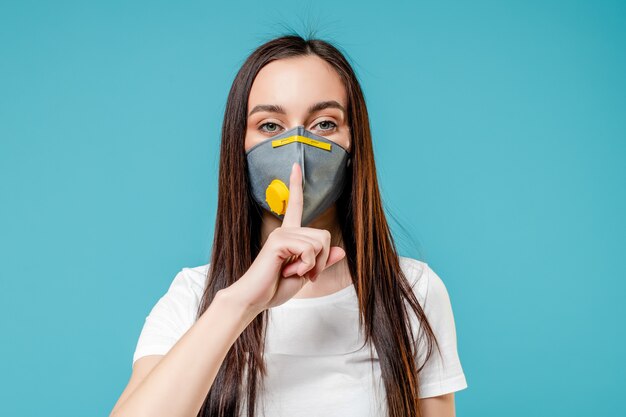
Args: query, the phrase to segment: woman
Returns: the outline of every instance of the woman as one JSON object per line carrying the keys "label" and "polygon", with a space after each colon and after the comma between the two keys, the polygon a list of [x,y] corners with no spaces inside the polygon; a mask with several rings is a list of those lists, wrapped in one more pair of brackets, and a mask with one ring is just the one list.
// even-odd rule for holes
{"label": "woman", "polygon": [[385,218],[377,182],[367,111],[363,94],[352,68],[339,50],[327,42],[288,35],[269,41],[252,52],[237,74],[228,97],[222,133],[217,220],[210,264],[182,269],[146,319],[134,356],[132,377],[111,414],[117,416],[321,416],[454,416],[454,392],[467,387],[456,349],[455,327],[448,294],[441,280],[426,263],[398,255]]}

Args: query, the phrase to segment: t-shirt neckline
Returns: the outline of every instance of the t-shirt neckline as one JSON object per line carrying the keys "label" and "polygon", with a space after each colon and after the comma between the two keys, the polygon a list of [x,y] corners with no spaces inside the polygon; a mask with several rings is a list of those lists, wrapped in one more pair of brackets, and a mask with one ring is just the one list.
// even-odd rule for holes
{"label": "t-shirt neckline", "polygon": [[335,292],[327,295],[317,297],[297,298],[292,298],[284,303],[276,307],[287,306],[310,306],[314,305],[325,304],[336,301],[345,297],[355,294],[355,290],[354,283],[351,283],[350,285]]}

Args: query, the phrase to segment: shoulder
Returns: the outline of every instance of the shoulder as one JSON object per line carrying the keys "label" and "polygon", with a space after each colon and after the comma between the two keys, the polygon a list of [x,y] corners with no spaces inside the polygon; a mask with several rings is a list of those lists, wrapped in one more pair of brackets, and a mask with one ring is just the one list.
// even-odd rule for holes
{"label": "shoulder", "polygon": [[209,264],[206,264],[193,267],[184,267],[175,275],[163,297],[159,301],[177,305],[182,308],[192,308],[198,305],[202,297],[204,291]]}
{"label": "shoulder", "polygon": [[170,323],[182,328],[187,328],[195,321],[195,317],[204,292],[205,285],[209,264],[192,267],[183,267],[174,277],[166,291],[157,301],[152,308],[146,320],[149,322],[161,321]]}
{"label": "shoulder", "polygon": [[187,330],[192,326],[196,319],[197,310],[204,291],[209,264],[192,267],[184,267],[178,272],[170,283],[166,292],[157,300],[146,317],[133,356],[133,363],[140,357],[151,354],[165,354]]}
{"label": "shoulder", "polygon": [[423,261],[412,258],[400,256],[400,263],[404,273],[412,288],[418,300],[429,320],[437,326],[441,320],[452,320],[452,309],[450,297],[448,291],[444,282],[428,263]]}
{"label": "shoulder", "polygon": [[178,284],[185,287],[194,294],[199,297],[201,297],[204,291],[206,284],[206,280],[210,264],[205,264],[193,267],[183,267],[175,277],[172,285]]}
{"label": "shoulder", "polygon": [[399,256],[399,262],[404,274],[416,295],[420,304],[424,302],[427,296],[431,274],[431,269],[427,262],[412,258],[403,256]]}

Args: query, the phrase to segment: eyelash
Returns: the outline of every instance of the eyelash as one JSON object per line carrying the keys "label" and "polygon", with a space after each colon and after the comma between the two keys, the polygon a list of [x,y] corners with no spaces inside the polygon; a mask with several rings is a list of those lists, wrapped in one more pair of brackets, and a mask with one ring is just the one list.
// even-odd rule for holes
{"label": "eyelash", "polygon": [[[281,126],[277,123],[271,122],[266,122],[259,126],[257,129],[263,133],[272,134],[276,134],[279,132],[275,131],[268,131],[261,129],[265,126],[269,124],[274,124],[272,125]],[[327,122],[332,124],[333,125],[331,128],[327,129],[323,129],[324,132],[329,131],[331,131],[337,127],[337,124],[329,120],[323,120],[314,125],[316,126],[322,123]]]}

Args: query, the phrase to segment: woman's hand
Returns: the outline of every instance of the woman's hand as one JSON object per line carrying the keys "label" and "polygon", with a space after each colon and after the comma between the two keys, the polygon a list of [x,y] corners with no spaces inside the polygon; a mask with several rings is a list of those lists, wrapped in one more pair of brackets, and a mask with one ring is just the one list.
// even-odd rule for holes
{"label": "woman's hand", "polygon": [[257,314],[271,307],[280,305],[290,299],[310,280],[314,281],[321,272],[344,258],[346,252],[338,246],[330,246],[331,236],[330,231],[301,226],[303,205],[302,175],[300,166],[295,162],[290,176],[289,197],[285,214],[281,225],[270,233],[258,255],[246,273],[227,289],[231,291]]}

